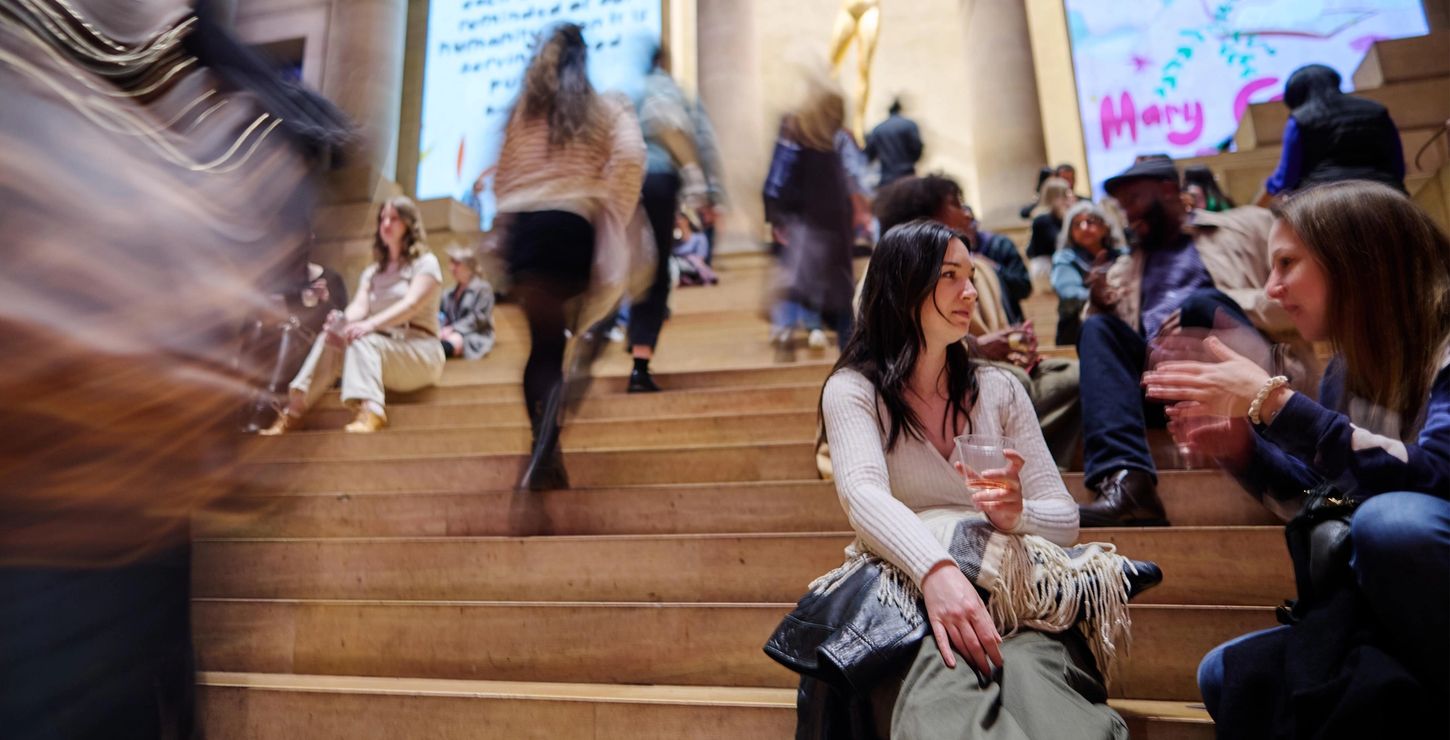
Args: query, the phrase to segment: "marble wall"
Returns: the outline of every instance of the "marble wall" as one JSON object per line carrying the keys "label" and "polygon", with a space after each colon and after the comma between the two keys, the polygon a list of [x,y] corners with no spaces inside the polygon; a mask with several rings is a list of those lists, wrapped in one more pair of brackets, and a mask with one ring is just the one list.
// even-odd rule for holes
{"label": "marble wall", "polygon": [[[883,119],[892,100],[901,95],[908,115],[920,125],[926,147],[919,171],[945,171],[962,183],[968,198],[988,222],[1015,220],[1014,212],[1031,195],[1036,169],[1045,159],[1025,14],[1018,0],[882,0],[881,28],[872,68],[872,85],[867,102],[866,130]],[[701,95],[721,131],[731,193],[736,206],[731,231],[759,222],[759,192],[779,118],[794,102],[803,65],[823,64],[840,0],[798,0],[788,3],[747,0],[698,0],[698,63]],[[854,48],[842,65],[840,79],[849,96],[857,95]]]}

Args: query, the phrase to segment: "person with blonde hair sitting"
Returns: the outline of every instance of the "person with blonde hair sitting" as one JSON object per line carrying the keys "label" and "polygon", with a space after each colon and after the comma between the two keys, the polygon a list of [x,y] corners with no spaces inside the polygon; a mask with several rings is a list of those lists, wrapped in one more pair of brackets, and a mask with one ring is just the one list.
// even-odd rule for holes
{"label": "person with blonde hair sitting", "polygon": [[440,312],[440,339],[446,357],[473,360],[480,359],[490,352],[495,342],[495,330],[492,317],[495,300],[493,288],[482,276],[476,252],[470,248],[455,246],[446,250],[450,263],[450,272],[455,281],[455,287],[443,296]]}
{"label": "person with blonde hair sitting", "polygon": [[356,410],[356,419],[344,428],[351,433],[371,433],[387,425],[384,390],[408,392],[432,385],[441,377],[445,359],[439,333],[437,311],[442,278],[438,258],[428,250],[418,208],[409,198],[398,196],[387,200],[379,208],[373,250],[376,261],[363,271],[356,294],[344,312],[330,315],[326,331],[318,337],[300,371],[291,383],[287,408],[263,435],[279,435],[296,428],[305,412],[341,377],[343,402]]}

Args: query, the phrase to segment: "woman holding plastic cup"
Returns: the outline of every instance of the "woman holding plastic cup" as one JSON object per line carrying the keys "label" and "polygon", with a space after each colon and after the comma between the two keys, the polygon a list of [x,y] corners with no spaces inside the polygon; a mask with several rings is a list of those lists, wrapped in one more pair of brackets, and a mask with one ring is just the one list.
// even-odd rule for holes
{"label": "woman holding plastic cup", "polygon": [[938,223],[921,219],[892,228],[881,239],[866,277],[854,331],[822,393],[821,410],[839,496],[858,537],[846,565],[812,584],[814,593],[825,596],[863,562],[882,568],[881,601],[931,625],[927,637],[906,647],[909,666],[894,703],[890,726],[895,737],[962,737],[962,728],[977,728],[973,737],[1128,737],[1122,721],[1106,704],[1102,678],[1128,630],[1127,598],[1162,579],[1157,567],[1127,560],[1106,546],[1073,547],[1078,533],[1077,510],[1046,447],[1029,397],[1011,374],[973,363],[964,344],[976,299],[970,254],[959,234]]}

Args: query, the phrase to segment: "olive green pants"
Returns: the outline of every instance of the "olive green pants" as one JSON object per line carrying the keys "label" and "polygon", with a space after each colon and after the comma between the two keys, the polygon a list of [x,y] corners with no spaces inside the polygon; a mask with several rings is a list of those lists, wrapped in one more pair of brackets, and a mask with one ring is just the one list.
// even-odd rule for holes
{"label": "olive green pants", "polygon": [[1107,696],[1088,647],[1078,634],[1051,635],[1026,630],[1006,639],[1001,646],[1004,664],[1001,682],[980,689],[976,675],[960,656],[955,670],[946,668],[934,640],[930,636],[922,642],[901,687],[892,712],[891,729],[892,740],[1071,740],[1128,739],[1128,728],[1120,716],[1105,704]]}

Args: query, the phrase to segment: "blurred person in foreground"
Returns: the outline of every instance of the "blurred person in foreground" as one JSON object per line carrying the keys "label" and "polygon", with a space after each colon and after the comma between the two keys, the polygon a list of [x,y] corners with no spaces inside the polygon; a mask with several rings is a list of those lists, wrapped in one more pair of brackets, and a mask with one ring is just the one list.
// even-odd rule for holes
{"label": "blurred person in foreground", "polygon": [[1210,651],[1199,668],[1199,685],[1221,737],[1320,737],[1332,727],[1332,736],[1447,737],[1445,698],[1450,691],[1450,239],[1417,205],[1382,182],[1346,181],[1302,191],[1277,207],[1270,243],[1273,268],[1264,292],[1286,310],[1305,339],[1331,342],[1336,353],[1324,376],[1317,402],[1287,386],[1286,379],[1231,348],[1220,331],[1196,348],[1200,359],[1164,363],[1141,378],[1150,397],[1166,402],[1174,435],[1215,458],[1250,493],[1281,513],[1296,514],[1287,531],[1300,596],[1285,625],[1238,638]]}
{"label": "blurred person in foreground", "polygon": [[[566,329],[577,335],[603,317],[594,307],[604,304],[606,313],[617,306],[620,291],[605,287],[622,285],[629,250],[625,234],[639,202],[646,152],[632,105],[622,96],[596,94],[587,76],[587,46],[581,26],[561,23],[544,34],[526,71],[521,92],[506,126],[495,182],[512,288],[528,322],[531,346],[523,377],[524,398],[533,433],[532,455],[519,481],[519,489],[536,490],[567,488],[569,484],[558,442],[563,406]],[[665,225],[667,239],[672,218]]]}
{"label": "blurred person in foreground", "polygon": [[642,97],[637,104],[646,150],[646,170],[640,198],[653,235],[656,268],[653,280],[645,294],[631,303],[628,330],[633,365],[626,391],[632,393],[661,391],[649,369],[668,310],[671,281],[669,262],[673,252],[675,218],[682,199],[689,210],[699,213],[704,223],[713,224],[713,208],[710,197],[710,172],[706,171],[702,150],[715,151],[714,144],[702,145],[700,134],[711,131],[700,110],[690,105],[669,72],[667,51],[655,44],[651,57]]}
{"label": "blurred person in foreground", "polygon": [[837,84],[819,72],[806,73],[806,91],[796,109],[783,118],[763,192],[766,216],[781,246],[781,265],[776,284],[777,298],[772,314],[772,341],[781,360],[793,357],[795,325],[817,314],[837,333],[838,346],[843,346],[850,336],[854,279],[851,252],[854,240],[853,205],[849,177],[836,146],[836,136],[844,121],[845,99]]}
{"label": "blurred person in foreground", "polygon": [[354,410],[355,419],[343,429],[349,433],[373,433],[386,426],[385,390],[409,392],[433,385],[441,377],[445,358],[439,335],[438,298],[443,280],[437,257],[429,251],[418,207],[406,196],[394,196],[379,206],[373,248],[374,262],[363,271],[355,295],[345,311],[329,316],[329,325],[315,341],[310,353],[289,388],[289,403],[272,427],[260,433],[271,437],[298,428],[306,411],[341,378],[341,401]]}
{"label": "blurred person in foreground", "polygon": [[210,3],[42,1],[0,4],[0,221],[7,227],[0,283],[0,350],[7,358],[0,376],[0,626],[0,733],[9,738],[186,738],[198,735],[190,625],[190,528],[193,515],[254,483],[238,452],[234,413],[252,391],[235,362],[242,319],[274,307],[270,295],[305,281],[309,213],[315,200],[308,170],[346,143],[349,126],[327,102],[287,82],[225,31]]}

